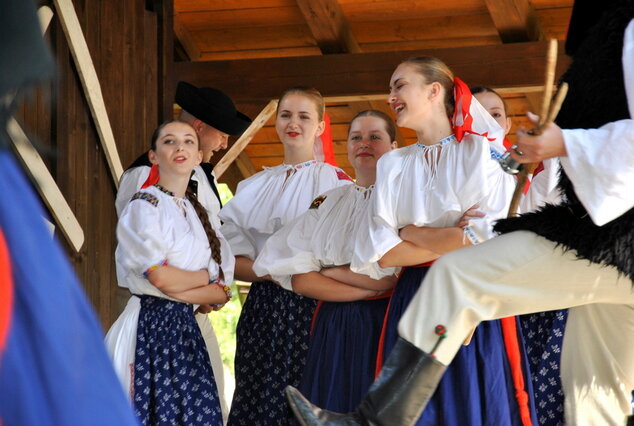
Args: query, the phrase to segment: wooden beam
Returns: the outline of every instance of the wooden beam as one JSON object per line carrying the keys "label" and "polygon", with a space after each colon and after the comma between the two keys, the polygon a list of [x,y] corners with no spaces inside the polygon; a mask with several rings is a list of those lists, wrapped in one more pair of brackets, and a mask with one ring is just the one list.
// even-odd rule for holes
{"label": "wooden beam", "polygon": [[176,84],[178,80],[174,80],[173,75],[174,53],[174,1],[161,1],[161,6],[158,14],[158,67],[157,71],[158,79],[158,99],[159,103],[158,114],[158,124],[173,117],[173,104],[175,93]]}
{"label": "wooden beam", "polygon": [[38,19],[40,23],[40,26],[42,34],[45,34],[49,26],[53,16],[53,12],[49,6],[40,6],[37,11]]}
{"label": "wooden beam", "polygon": [[238,156],[235,161],[236,165],[241,173],[245,179],[255,174],[257,170],[253,164],[248,154],[243,150]]}
{"label": "wooden beam", "polygon": [[313,35],[323,54],[344,53],[359,53],[361,50],[346,18],[344,15],[338,0],[296,0],[297,3]]}
{"label": "wooden beam", "polygon": [[[406,58],[413,56],[434,56],[443,60],[466,84],[509,88],[543,85],[543,79],[548,41],[534,42],[455,48],[420,50],[401,52],[381,52],[300,57],[204,62],[183,62],[174,64],[174,80],[186,80],[198,86],[213,86],[221,82],[236,103],[255,103],[277,98],[287,88],[296,85],[308,85],[318,88],[324,96],[387,95],[389,78],[397,65]],[[559,51],[557,75],[561,75],[570,62],[560,47]]]}
{"label": "wooden beam", "polygon": [[545,37],[534,8],[529,0],[485,0],[488,10],[503,43],[512,43],[543,40]]}
{"label": "wooden beam", "polygon": [[196,44],[192,39],[190,34],[189,29],[184,26],[181,19],[178,13],[174,18],[174,35],[176,36],[187,53],[187,54],[191,60],[197,60],[201,59],[201,53]]}
{"label": "wooden beam", "polygon": [[94,122],[114,181],[114,185],[118,188],[119,180],[123,172],[114,137],[105,105],[98,77],[76,13],[71,0],[54,0],[60,21],[71,51]]}
{"label": "wooden beam", "polygon": [[240,154],[253,137],[275,112],[277,108],[278,101],[275,99],[269,102],[238,140],[233,145],[216,165],[214,171],[217,179],[219,179],[229,166]]}
{"label": "wooden beam", "polygon": [[34,147],[19,124],[14,118],[8,120],[7,131],[17,154],[23,165],[31,177],[35,187],[64,235],[75,251],[79,252],[84,242],[84,233],[78,221],[39,154]]}

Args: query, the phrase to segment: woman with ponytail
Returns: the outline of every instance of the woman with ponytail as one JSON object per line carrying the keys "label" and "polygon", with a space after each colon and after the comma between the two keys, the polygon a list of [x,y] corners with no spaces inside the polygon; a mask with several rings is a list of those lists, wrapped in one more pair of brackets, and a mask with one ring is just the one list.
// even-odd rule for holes
{"label": "woman with ponytail", "polygon": [[[438,257],[463,247],[477,244],[493,236],[492,222],[506,215],[514,187],[514,178],[504,173],[493,157],[504,151],[503,144],[504,131],[489,114],[472,96],[467,86],[440,60],[430,56],[407,59],[397,67],[392,76],[388,101],[396,116],[397,125],[415,130],[418,143],[386,153],[378,162],[375,189],[376,195],[368,210],[366,226],[360,226],[351,263],[352,271],[365,274],[375,279],[396,273],[402,268],[385,317],[377,362],[377,372],[381,370],[386,359],[410,357],[409,347],[398,341],[397,324],[431,265]],[[500,325],[498,321],[480,324],[468,345],[463,347],[423,413],[414,413],[407,424],[431,425],[521,425],[532,418],[532,410],[525,400],[525,389],[518,389],[513,380]],[[401,378],[383,397],[395,401],[400,399],[398,387],[410,378]],[[292,406],[301,406],[301,396],[291,389]],[[371,419],[378,424],[393,424],[393,418]],[[480,217],[471,213],[475,206],[486,215]],[[361,407],[375,404],[366,397]],[[522,394],[522,405],[515,400],[516,393]],[[451,305],[453,300],[429,301]],[[376,386],[376,382],[370,390],[371,396]]]}
{"label": "woman with ponytail", "polygon": [[170,121],[161,125],[153,134],[149,159],[158,169],[158,182],[137,192],[121,214],[117,228],[116,265],[119,285],[128,288],[133,295],[124,311],[111,328],[106,338],[106,342],[125,390],[129,393],[140,422],[145,425],[164,424],[223,425],[218,393],[205,343],[194,317],[196,309],[207,310],[222,307],[231,297],[230,284],[233,278],[234,258],[223,236],[212,225],[207,212],[187,187],[192,170],[202,159],[198,138],[191,125],[178,121]]}
{"label": "woman with ponytail", "polygon": [[228,425],[293,425],[293,417],[284,395],[286,385],[298,386],[305,364],[309,341],[309,329],[316,301],[292,292],[289,287],[280,286],[267,275],[260,275],[253,268],[253,264],[269,237],[287,223],[308,210],[314,198],[330,189],[353,183],[341,169],[314,159],[314,142],[324,131],[324,100],[316,88],[294,87],[286,90],[280,97],[275,122],[275,127],[284,150],[284,163],[259,172],[239,184],[235,196],[220,212],[223,233],[227,238],[236,257],[236,278],[252,283],[237,326],[235,367],[236,384]]}

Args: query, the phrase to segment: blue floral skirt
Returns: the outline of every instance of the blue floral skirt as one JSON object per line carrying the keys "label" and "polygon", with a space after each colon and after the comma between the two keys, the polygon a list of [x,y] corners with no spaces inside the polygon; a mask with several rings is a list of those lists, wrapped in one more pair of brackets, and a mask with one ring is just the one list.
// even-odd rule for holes
{"label": "blue floral skirt", "polygon": [[[486,321],[478,326],[468,346],[462,346],[447,369],[437,389],[416,424],[420,425],[475,426],[522,425],[512,377],[499,321]],[[429,267],[411,267],[405,269],[398,282],[389,305],[384,333],[383,360],[388,357],[398,338],[397,326],[400,319],[420,286]],[[529,399],[528,406],[533,423],[535,418],[533,401],[527,390]],[[523,352],[519,355],[523,361],[522,365],[527,369],[527,360]]]}
{"label": "blue floral skirt", "polygon": [[551,311],[522,315],[521,320],[522,328],[526,342],[526,349],[530,364],[530,368],[532,372],[533,386],[536,403],[538,425],[559,426],[565,424],[564,413],[564,397],[560,375],[561,352],[568,311],[564,310]]}
{"label": "blue floral skirt", "polygon": [[138,323],[134,370],[134,403],[136,414],[143,425],[205,425],[222,426],[222,418],[219,397],[210,361],[202,335],[194,317],[192,305],[149,296],[141,296],[141,306]]}
{"label": "blue floral skirt", "polygon": [[375,374],[376,357],[383,320],[390,296],[385,296],[351,302],[324,302],[320,307],[315,319],[306,366],[299,389],[309,400],[318,406],[335,412],[350,412],[359,405],[374,380]]}
{"label": "blue floral skirt", "polygon": [[268,281],[261,281],[252,284],[237,326],[237,344],[235,362],[236,387],[229,417],[229,425],[283,425],[294,424],[294,417],[287,402],[284,390],[287,385],[298,387],[304,368],[309,345],[310,326],[316,301],[283,289],[275,283]]}

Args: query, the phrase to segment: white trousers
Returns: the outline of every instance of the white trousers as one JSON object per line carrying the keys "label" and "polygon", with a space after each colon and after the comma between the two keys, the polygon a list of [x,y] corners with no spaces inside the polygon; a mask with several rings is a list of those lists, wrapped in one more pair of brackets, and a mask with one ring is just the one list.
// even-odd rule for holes
{"label": "white trousers", "polygon": [[562,383],[564,391],[566,423],[570,425],[625,425],[625,415],[631,413],[631,392],[634,387],[634,289],[632,281],[612,267],[607,267],[577,259],[573,251],[566,252],[551,242],[530,232],[520,231],[501,236],[476,246],[460,250],[441,257],[431,268],[399,324],[399,334],[427,353],[431,351],[438,339],[434,332],[436,324],[443,324],[447,330],[447,336],[440,344],[435,353],[440,363],[449,364],[465,339],[481,321],[535,312],[569,308],[569,312],[562,351]]}

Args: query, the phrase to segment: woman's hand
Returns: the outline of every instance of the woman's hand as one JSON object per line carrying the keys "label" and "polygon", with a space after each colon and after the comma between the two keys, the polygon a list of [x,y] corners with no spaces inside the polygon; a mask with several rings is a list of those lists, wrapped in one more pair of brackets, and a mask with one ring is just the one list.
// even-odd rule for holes
{"label": "woman's hand", "polygon": [[463,228],[468,225],[470,220],[474,218],[481,218],[487,215],[483,212],[478,210],[479,206],[476,204],[469,208],[463,215],[457,223],[457,227]]}
{"label": "woman's hand", "polygon": [[202,304],[196,309],[195,313],[198,314],[207,314],[218,309],[214,309],[214,307],[209,304]]}

